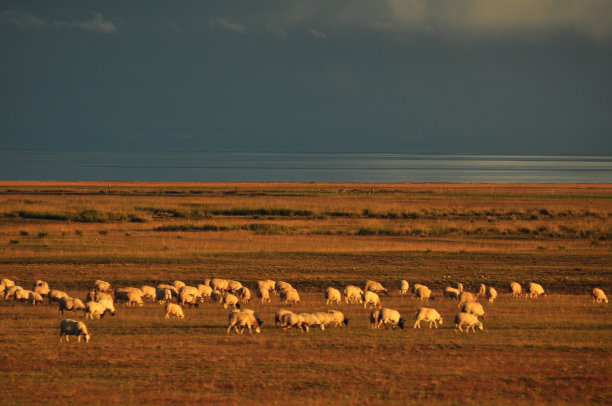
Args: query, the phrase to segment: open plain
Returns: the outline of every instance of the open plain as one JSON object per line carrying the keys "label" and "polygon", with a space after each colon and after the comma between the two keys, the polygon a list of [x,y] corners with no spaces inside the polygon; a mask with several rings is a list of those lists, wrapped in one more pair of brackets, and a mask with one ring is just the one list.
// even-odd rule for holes
{"label": "open plain", "polygon": [[[218,304],[204,303],[198,308],[185,308],[185,319],[165,319],[162,305],[150,302],[139,308],[116,304],[117,316],[86,322],[92,337],[88,344],[59,343],[59,324],[63,317],[85,320],[83,313],[60,315],[57,305],[28,305],[0,300],[0,403],[5,404],[196,404],[332,404],[609,404],[612,398],[612,305],[593,303],[590,292],[596,287],[612,293],[612,184],[393,184],[241,183],[0,182],[0,275],[29,290],[37,278],[82,300],[95,279],[107,280],[114,287],[153,285],[180,280],[192,286],[212,277],[239,280],[254,292],[257,279],[290,281],[303,298],[298,305],[281,306],[279,296],[273,296],[270,304],[253,303],[243,306],[255,309],[265,322],[259,335],[226,334],[228,311]],[[381,297],[383,306],[398,310],[407,321],[405,329],[370,329],[367,310],[358,304],[325,305],[323,290],[330,285],[342,291],[348,283],[362,286],[367,279],[379,280],[391,293]],[[443,288],[457,281],[474,293],[480,284],[495,287],[500,295],[492,304],[480,297],[487,314],[483,331],[467,334],[456,332],[453,320],[458,303],[442,296]],[[349,318],[349,325],[304,333],[275,326],[273,315],[282,306],[298,313],[337,309]],[[419,306],[435,307],[445,320],[438,329],[413,329],[414,313]],[[430,286],[434,297],[426,304],[398,294],[396,284],[401,279]],[[540,283],[549,294],[539,299],[513,298],[507,289],[511,281]]]}

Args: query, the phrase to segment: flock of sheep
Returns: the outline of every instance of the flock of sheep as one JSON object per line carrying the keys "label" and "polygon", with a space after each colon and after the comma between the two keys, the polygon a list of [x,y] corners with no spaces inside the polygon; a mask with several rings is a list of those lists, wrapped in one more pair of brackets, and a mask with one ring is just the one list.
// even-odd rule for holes
{"label": "flock of sheep", "polygon": [[[78,311],[85,312],[85,319],[103,318],[107,314],[115,315],[115,303],[122,302],[129,306],[142,306],[146,300],[165,305],[165,318],[175,317],[184,318],[183,306],[197,306],[206,301],[222,304],[225,309],[229,309],[227,334],[233,329],[240,334],[246,329],[260,333],[263,321],[254,310],[241,308],[241,304],[250,303],[252,299],[251,290],[238,281],[215,278],[206,280],[196,286],[189,286],[180,281],[152,286],[112,288],[110,283],[99,280],[95,281],[84,302],[78,298],[71,297],[63,291],[51,289],[46,281],[37,280],[30,291],[16,285],[11,279],[0,279],[0,292],[5,301],[12,300],[36,305],[45,301],[59,304],[59,312],[72,311],[74,315]],[[371,309],[369,317],[370,325],[372,329],[403,327],[406,321],[397,310],[383,307],[379,295],[390,295],[380,282],[367,280],[363,288],[353,285],[347,286],[343,291],[345,304],[359,304]],[[483,307],[477,300],[482,296],[492,303],[498,296],[495,288],[481,284],[477,293],[466,292],[460,282],[444,288],[444,296],[458,301],[459,312],[454,316],[455,329],[462,332],[482,330],[486,315]],[[337,326],[347,325],[349,321],[341,311],[329,310],[325,312],[297,313],[281,308],[274,314],[275,325],[280,324],[285,331],[294,328],[302,332],[308,332],[311,327],[325,330],[325,326]],[[281,281],[264,280],[256,282],[255,295],[261,303],[270,303],[272,296],[280,296],[281,306],[300,303],[300,294],[289,283]],[[91,335],[83,322],[71,319],[63,319],[60,324],[60,343],[65,336],[67,342],[70,336],[77,336],[77,341],[89,342]],[[416,283],[411,286],[404,279],[398,282],[399,295],[412,297],[426,303],[431,297],[432,291],[426,286]],[[414,316],[414,328],[421,328],[421,322],[429,323],[429,328],[436,327],[444,322],[440,314],[435,308],[419,307]],[[326,304],[341,304],[343,299],[340,290],[329,286],[324,293]],[[547,294],[538,283],[529,283],[524,297],[536,298]],[[596,287],[592,292],[593,301],[599,303],[609,303],[604,291]],[[522,285],[513,281],[508,288],[513,297],[520,297],[523,293]]]}

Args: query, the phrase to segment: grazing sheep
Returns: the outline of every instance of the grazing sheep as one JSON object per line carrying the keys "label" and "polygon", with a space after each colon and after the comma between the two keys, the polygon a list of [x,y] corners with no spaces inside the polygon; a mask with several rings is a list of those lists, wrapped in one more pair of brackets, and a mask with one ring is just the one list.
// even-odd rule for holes
{"label": "grazing sheep", "polygon": [[599,288],[594,288],[592,292],[593,303],[594,302],[601,303],[603,302],[608,303],[608,300],[603,290]]}
{"label": "grazing sheep", "polygon": [[173,298],[172,292],[170,289],[166,288],[156,289],[156,301],[160,304],[165,303],[163,302],[168,302],[172,301],[172,296]]}
{"label": "grazing sheep", "polygon": [[529,297],[532,298],[537,298],[540,296],[545,296],[546,294],[542,286],[539,284],[531,282],[528,286]]}
{"label": "grazing sheep", "polygon": [[459,296],[461,292],[458,289],[450,287],[446,287],[444,290],[444,296],[449,298],[458,300]]}
{"label": "grazing sheep", "polygon": [[174,316],[178,318],[184,318],[184,314],[182,308],[177,304],[171,303],[167,303],[165,306],[165,318],[169,320],[170,316]]}
{"label": "grazing sheep", "polygon": [[293,287],[290,283],[282,281],[277,281],[275,284],[275,290],[279,292],[283,290],[288,290],[293,289]]}
{"label": "grazing sheep", "polygon": [[511,282],[510,285],[510,292],[511,292],[513,297],[520,297],[522,293],[522,288],[520,284],[516,282]]}
{"label": "grazing sheep", "polygon": [[142,297],[142,292],[139,288],[131,287],[126,287],[124,288],[117,288],[115,292],[115,298],[119,303],[119,301],[128,303],[128,307],[129,305],[129,293],[131,292],[135,292],[138,296]]}
{"label": "grazing sheep", "polygon": [[214,290],[225,292],[229,289],[228,281],[223,279],[216,278],[212,278],[210,282],[210,287]]}
{"label": "grazing sheep", "polygon": [[49,286],[47,282],[41,280],[37,280],[34,284],[32,290],[42,296],[45,297],[47,296],[50,290]]}
{"label": "grazing sheep", "polygon": [[263,321],[254,310],[250,309],[241,309],[239,310],[232,310],[233,312],[237,312],[237,311],[249,313],[253,315],[261,327],[264,323]]}
{"label": "grazing sheep", "polygon": [[462,327],[467,327],[465,331],[467,333],[469,333],[470,326],[475,334],[475,327],[477,327],[481,330],[483,330],[483,325],[478,319],[475,315],[470,314],[462,312],[455,315],[455,325],[459,330],[459,331],[463,332]]}
{"label": "grazing sheep", "polygon": [[199,307],[199,298],[192,293],[188,291],[184,291],[179,294],[179,304],[183,306],[187,305],[192,306]]}
{"label": "grazing sheep", "polygon": [[376,307],[380,308],[381,304],[379,296],[375,293],[370,291],[365,291],[362,297],[363,305],[364,303],[364,308],[367,308],[368,306],[372,307]]}
{"label": "grazing sheep", "polygon": [[461,312],[472,314],[476,316],[477,317],[482,317],[484,321],[485,319],[486,321],[486,315],[483,307],[480,303],[472,302],[467,302],[469,303],[464,303],[461,307]]}
{"label": "grazing sheep", "polygon": [[24,289],[19,289],[15,291],[13,296],[15,301],[23,302],[27,302],[29,297],[29,295],[32,291]]}
{"label": "grazing sheep", "polygon": [[156,298],[156,290],[153,286],[143,285],[140,289],[142,292],[143,299],[148,300],[154,301]]}
{"label": "grazing sheep", "polygon": [[81,342],[81,337],[83,337],[85,343],[88,343],[92,335],[88,333],[86,326],[83,322],[70,319],[63,319],[60,324],[60,344],[64,335],[66,338],[66,342],[69,342],[69,335],[77,336],[77,342]]}
{"label": "grazing sheep", "polygon": [[431,297],[431,293],[432,293],[430,289],[424,286],[421,286],[416,289],[415,293],[416,297],[417,298],[421,301],[428,301]]}
{"label": "grazing sheep", "polygon": [[85,304],[85,319],[89,318],[93,320],[96,315],[98,319],[103,318],[109,312],[113,317],[115,315],[114,306],[112,309],[106,306],[109,303],[101,303],[90,301]]}
{"label": "grazing sheep", "polygon": [[240,289],[243,287],[242,283],[239,282],[234,280],[228,280],[228,290],[232,293],[237,293],[239,289]]}
{"label": "grazing sheep", "polygon": [[415,296],[418,289],[422,287],[426,287],[427,286],[420,284],[416,283],[412,285],[411,290],[412,297],[414,297]]}
{"label": "grazing sheep", "polygon": [[[252,328],[255,327],[255,332],[259,334],[261,331],[260,327],[261,323],[258,321],[256,316],[254,312],[253,313],[246,311],[233,311],[229,314],[228,321],[228,326],[227,333],[228,335],[233,327],[238,334],[242,334],[245,327],[249,329],[249,334],[252,334]],[[240,327],[240,330],[237,329]]]}
{"label": "grazing sheep", "polygon": [[60,299],[59,306],[59,310],[63,315],[65,310],[68,311],[72,311],[75,315],[77,310],[85,311],[85,306],[81,300],[77,298],[64,297]]}
{"label": "grazing sheep", "polygon": [[293,289],[294,290],[285,291],[287,290],[281,290],[281,294],[280,295],[281,299],[281,303],[286,304],[287,304],[292,301],[295,305],[296,304],[300,302],[300,298],[298,293],[297,290]]}
{"label": "grazing sheep", "polygon": [[174,280],[171,285],[178,291],[183,287],[187,285],[183,282],[179,280]]}
{"label": "grazing sheep", "polygon": [[257,295],[261,303],[270,303],[270,299],[269,290],[267,289],[261,289],[258,287],[257,291]]}
{"label": "grazing sheep", "polygon": [[202,299],[203,300],[207,298],[210,300],[210,299],[212,292],[212,288],[209,286],[205,284],[198,284],[197,287],[198,290]]}
{"label": "grazing sheep", "polygon": [[387,330],[389,325],[394,329],[397,325],[403,330],[405,321],[402,317],[401,319],[400,313],[396,310],[391,309],[387,308],[381,308],[377,318],[377,324],[379,329],[382,324]]}
{"label": "grazing sheep", "polygon": [[211,296],[210,298],[212,303],[221,303],[224,294],[220,291],[212,291]]}
{"label": "grazing sheep", "polygon": [[497,292],[495,289],[495,288],[489,286],[489,287],[486,288],[486,297],[490,303],[494,303],[493,302],[497,297]]}
{"label": "grazing sheep", "polygon": [[409,288],[409,283],[405,280],[400,280],[398,283],[398,288],[399,294],[400,296],[404,296],[408,294]]}
{"label": "grazing sheep", "polygon": [[332,287],[328,287],[325,292],[325,296],[326,302],[328,305],[333,302],[336,302],[338,305],[341,304],[341,296],[340,291]]}
{"label": "grazing sheep", "polygon": [[284,309],[279,309],[275,314],[275,325],[277,325],[281,323],[282,316],[287,313],[292,313],[291,311]]}
{"label": "grazing sheep", "polygon": [[224,309],[226,309],[230,306],[235,309],[240,308],[239,299],[234,295],[230,293],[225,293],[222,300],[223,305]]}
{"label": "grazing sheep", "polygon": [[294,327],[301,332],[309,332],[309,326],[306,322],[303,317],[297,314],[290,312],[292,313],[286,313],[281,316],[281,324],[284,331],[286,331],[291,328]]}
{"label": "grazing sheep", "polygon": [[57,290],[50,290],[47,296],[49,303],[55,302],[59,302],[63,297],[69,297],[65,292]]}
{"label": "grazing sheep", "polygon": [[241,288],[236,291],[236,292],[243,303],[250,303],[251,299],[251,294],[250,290],[246,286],[242,286]]}
{"label": "grazing sheep", "polygon": [[375,309],[371,311],[369,318],[370,323],[370,327],[373,329],[377,329],[379,328],[378,323],[378,318],[380,313],[380,309]]}
{"label": "grazing sheep", "polygon": [[388,296],[388,292],[386,288],[385,288],[378,282],[370,280],[367,280],[364,285],[364,291],[370,291],[378,294],[382,293]]}
{"label": "grazing sheep", "polygon": [[487,288],[485,284],[480,284],[479,287],[479,289],[476,295],[477,297],[486,296],[486,294]]}
{"label": "grazing sheep", "polygon": [[462,306],[464,303],[477,302],[478,302],[478,300],[475,294],[474,294],[470,292],[464,291],[460,293],[458,307]]}
{"label": "grazing sheep", "polygon": [[317,317],[317,318],[324,326],[328,326],[334,324],[335,324],[335,319],[333,314],[329,312],[314,312],[313,315]]}
{"label": "grazing sheep", "polygon": [[307,313],[299,313],[299,314],[309,326],[310,327],[314,327],[319,326],[319,327],[323,332],[325,329],[325,324],[316,317],[316,315]]}
{"label": "grazing sheep", "polygon": [[27,301],[31,303],[33,306],[37,303],[42,303],[44,302],[44,298],[38,293],[34,291],[29,293]]}
{"label": "grazing sheep", "polygon": [[170,290],[173,300],[175,297],[178,301],[178,291],[173,285],[163,284],[158,284],[156,287],[156,291],[160,290],[161,289],[166,289]]}
{"label": "grazing sheep", "polygon": [[362,289],[356,286],[352,285],[348,285],[345,289],[344,291],[345,297],[345,301],[347,304],[352,303],[359,303],[359,304],[363,303],[362,298],[362,297],[364,293]]}
{"label": "grazing sheep", "polygon": [[197,287],[184,285],[186,286],[179,288],[179,297],[181,293],[188,293],[193,295],[199,298],[200,296],[200,291]]}
{"label": "grazing sheep", "polygon": [[4,287],[5,288],[11,286],[15,286],[15,282],[7,278],[4,278],[0,280],[0,287]]}
{"label": "grazing sheep", "polygon": [[462,283],[460,283],[454,282],[456,283],[451,283],[451,287],[456,289],[460,292],[463,292],[464,288]]}
{"label": "grazing sheep", "polygon": [[16,293],[20,290],[24,290],[21,286],[15,285],[11,285],[13,286],[8,286],[5,288],[4,295],[4,299],[7,300],[11,298],[15,298]]}
{"label": "grazing sheep", "polygon": [[348,325],[349,321],[349,319],[345,317],[343,313],[339,311],[335,310],[328,310],[328,314],[329,313],[332,315],[333,319],[332,319],[335,324],[335,327],[339,327],[343,325]]}
{"label": "grazing sheep", "polygon": [[109,282],[104,281],[100,280],[96,280],[94,283],[94,287],[92,288],[96,291],[101,292],[110,292],[111,290],[111,286]]}
{"label": "grazing sheep", "polygon": [[261,281],[257,281],[257,291],[262,291],[266,290],[270,292],[276,293],[276,282],[272,280],[259,280]]}
{"label": "grazing sheep", "polygon": [[433,324],[438,329],[437,323],[443,324],[443,320],[441,316],[437,310],[430,308],[421,307],[416,311],[415,315],[415,319],[414,328],[421,328],[420,323],[422,321],[429,322],[429,328],[431,328]]}
{"label": "grazing sheep", "polygon": [[144,304],[143,295],[141,290],[139,289],[135,289],[129,292],[128,291],[128,295],[127,306],[132,306],[136,305],[139,306],[143,306]]}

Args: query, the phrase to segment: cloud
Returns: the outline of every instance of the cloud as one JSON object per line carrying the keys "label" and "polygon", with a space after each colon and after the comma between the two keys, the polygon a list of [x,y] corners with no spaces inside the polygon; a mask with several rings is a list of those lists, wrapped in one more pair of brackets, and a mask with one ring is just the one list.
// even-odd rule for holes
{"label": "cloud", "polygon": [[307,31],[314,37],[323,39],[327,37],[325,33],[316,29],[312,28]]}
{"label": "cloud", "polygon": [[101,13],[95,12],[92,19],[83,21],[81,20],[74,20],[70,22],[62,21],[58,20],[54,21],[54,25],[59,28],[68,27],[81,29],[87,31],[105,33],[116,33],[117,29],[115,25],[112,21],[105,20]]}
{"label": "cloud", "polygon": [[245,26],[237,22],[224,18],[220,18],[218,19],[209,21],[209,25],[213,28],[220,28],[228,30],[242,34],[246,34],[247,31]]}
{"label": "cloud", "polygon": [[23,10],[9,9],[10,10],[5,10],[0,13],[0,23],[13,25],[18,27],[22,27],[43,28],[48,26],[47,22],[44,20]]}

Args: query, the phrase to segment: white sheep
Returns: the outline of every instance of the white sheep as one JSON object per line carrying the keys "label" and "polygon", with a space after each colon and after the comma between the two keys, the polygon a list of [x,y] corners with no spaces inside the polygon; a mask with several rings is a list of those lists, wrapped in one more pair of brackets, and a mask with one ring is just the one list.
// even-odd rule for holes
{"label": "white sheep", "polygon": [[319,321],[326,327],[330,325],[335,324],[335,319],[333,314],[328,312],[314,312],[313,315],[316,316]]}
{"label": "white sheep", "polygon": [[223,305],[224,309],[226,309],[231,306],[231,307],[235,309],[240,308],[239,299],[234,295],[230,293],[225,293],[222,300]]}
{"label": "white sheep", "polygon": [[266,289],[275,295],[277,294],[276,287],[276,282],[273,280],[268,279],[268,280],[261,281],[263,282],[262,288],[268,288]]}
{"label": "white sheep", "polygon": [[113,317],[115,314],[114,307],[112,310],[106,306],[109,303],[101,303],[90,301],[85,304],[85,319],[89,318],[93,320],[96,315],[98,319],[103,318],[106,313],[110,313]]}
{"label": "white sheep", "polygon": [[296,304],[300,302],[300,298],[298,293],[297,290],[293,289],[291,290],[281,290],[281,294],[280,295],[281,299],[281,303],[286,304],[287,304],[292,301],[295,305]]}
{"label": "white sheep", "polygon": [[364,291],[370,291],[379,294],[383,294],[388,295],[388,292],[386,288],[384,288],[382,284],[378,282],[370,280],[367,280],[364,285]]}
{"label": "white sheep", "polygon": [[211,292],[211,294],[210,299],[212,303],[221,303],[224,295],[224,293],[220,291],[215,290]]}
{"label": "white sheep", "polygon": [[213,278],[210,282],[210,287],[214,290],[225,292],[225,291],[229,290],[229,286],[228,281],[223,279],[217,278]]}
{"label": "white sheep", "polygon": [[444,290],[444,296],[449,298],[458,300],[460,293],[460,292],[458,289],[450,287],[446,287]]}
{"label": "white sheep", "polygon": [[72,311],[76,314],[77,310],[85,311],[85,306],[81,300],[77,298],[65,297],[60,299],[59,306],[59,310],[63,315],[65,310],[68,311]]}
{"label": "white sheep", "polygon": [[[348,325],[349,321],[342,312],[335,310],[328,310],[328,313],[332,315],[332,319],[334,324],[335,324],[335,327],[339,327],[344,325]],[[315,315],[317,314],[316,312]]]}
{"label": "white sheep", "polygon": [[15,301],[26,302],[28,301],[29,297],[29,295],[32,291],[24,289],[19,289],[15,291],[14,296]]}
{"label": "white sheep", "polygon": [[281,323],[282,316],[287,313],[292,313],[292,311],[284,309],[279,309],[275,314],[275,325],[277,325]]}
{"label": "white sheep", "polygon": [[459,296],[459,300],[458,307],[461,307],[464,303],[477,302],[478,302],[478,300],[475,294],[470,292],[464,291],[462,292],[461,292]]}
{"label": "white sheep", "polygon": [[417,298],[421,301],[428,301],[431,297],[431,293],[432,293],[430,289],[424,286],[421,286],[416,289],[415,294]]}
{"label": "white sheep", "polygon": [[156,289],[152,286],[144,285],[139,289],[141,290],[143,295],[143,299],[154,301],[156,298]]}
{"label": "white sheep", "polygon": [[244,286],[239,282],[234,280],[228,280],[228,289],[231,293],[235,293]]}
{"label": "white sheep", "polygon": [[264,323],[263,321],[254,310],[250,309],[242,309],[238,310],[236,309],[231,311],[235,312],[239,311],[248,313],[253,314],[253,315],[261,327]]}
{"label": "white sheep", "polygon": [[184,314],[182,309],[179,304],[170,303],[166,303],[165,308],[165,318],[169,320],[170,316],[174,316],[181,319],[184,318]]}
{"label": "white sheep", "polygon": [[380,308],[381,304],[379,296],[375,293],[371,291],[366,291],[362,296],[362,300],[365,308],[369,307],[368,306],[372,307],[376,307]]}
{"label": "white sheep", "polygon": [[156,291],[156,301],[160,304],[165,303],[163,302],[168,302],[172,301],[172,296],[173,298],[172,292],[170,289],[166,288],[158,288]]}
{"label": "white sheep", "polygon": [[409,288],[409,283],[405,280],[400,280],[398,283],[398,288],[399,294],[400,296],[404,296],[408,294]]}
{"label": "white sheep", "polygon": [[532,298],[537,298],[540,296],[545,296],[546,294],[542,286],[539,284],[531,282],[528,286],[529,297]]}
{"label": "white sheep", "polygon": [[323,332],[325,329],[325,325],[321,320],[320,321],[316,315],[308,313],[299,313],[299,314],[309,326],[310,327],[314,327],[319,326],[319,327]]}
{"label": "white sheep", "polygon": [[251,293],[250,289],[245,286],[240,287],[236,292],[238,296],[243,303],[250,303],[251,299]]}
{"label": "white sheep", "polygon": [[183,306],[187,305],[192,306],[199,307],[199,298],[190,292],[188,291],[184,291],[180,293],[179,298],[179,304]]}
{"label": "white sheep", "polygon": [[484,321],[485,319],[486,321],[486,314],[483,307],[480,303],[472,302],[468,302],[461,305],[461,312],[475,315],[477,317],[482,317]]}
{"label": "white sheep", "polygon": [[197,287],[199,293],[202,300],[206,299],[207,297],[210,301],[210,298],[212,293],[212,289],[209,285],[203,284],[198,284]]}
{"label": "white sheep", "polygon": [[260,325],[255,314],[247,311],[233,311],[229,314],[228,321],[228,326],[227,333],[228,335],[233,327],[238,334],[242,334],[245,327],[248,328],[250,334],[252,334],[252,328],[255,327],[255,332],[259,334],[261,332]]}
{"label": "white sheep", "polygon": [[40,280],[36,280],[32,289],[35,292],[39,294],[45,298],[48,294],[50,290],[48,283],[44,281]]}
{"label": "white sheep", "polygon": [[117,288],[115,292],[115,299],[118,301],[125,302],[129,305],[129,293],[131,292],[135,292],[138,296],[142,297],[142,292],[139,288],[131,287],[126,287],[124,288]]}
{"label": "white sheep", "polygon": [[281,316],[281,324],[285,332],[290,328],[294,327],[301,332],[309,332],[309,326],[306,322],[303,317],[297,314],[290,312],[291,313],[286,313]]}
{"label": "white sheep", "polygon": [[511,282],[510,285],[510,292],[511,292],[513,297],[517,297],[521,296],[522,292],[522,288],[520,284],[516,282]]}
{"label": "white sheep", "polygon": [[341,296],[340,291],[332,287],[328,287],[325,292],[326,305],[327,304],[328,305],[333,302],[336,302],[337,304],[341,304]]}
{"label": "white sheep", "polygon": [[178,299],[178,291],[173,285],[163,284],[158,284],[156,287],[156,291],[158,291],[161,289],[166,289],[170,290],[173,300],[174,298]]}
{"label": "white sheep", "polygon": [[104,281],[100,280],[96,280],[94,283],[94,285],[93,289],[96,291],[103,292],[107,292],[111,291],[111,286],[109,282]]}
{"label": "white sheep", "polygon": [[426,287],[427,286],[417,283],[416,283],[411,286],[411,292],[413,299],[416,294],[418,289],[422,287]]}
{"label": "white sheep", "polygon": [[183,282],[179,280],[174,280],[171,285],[178,291],[183,287],[187,285]]}
{"label": "white sheep", "polygon": [[377,324],[379,329],[383,324],[387,329],[389,325],[394,329],[397,325],[403,330],[405,321],[397,310],[386,308],[381,308],[377,318]]}
{"label": "white sheep", "polygon": [[258,287],[257,291],[257,295],[259,299],[260,303],[270,303],[270,297],[269,290],[267,289],[261,289]]}
{"label": "white sheep", "polygon": [[27,301],[34,305],[37,303],[42,303],[44,300],[44,298],[38,293],[34,291],[29,293]]}
{"label": "white sheep", "polygon": [[6,288],[7,287],[16,285],[14,281],[7,278],[2,278],[0,281],[0,287]]}
{"label": "white sheep", "polygon": [[415,315],[415,319],[414,328],[421,328],[420,323],[422,321],[429,322],[429,328],[431,328],[433,323],[436,329],[438,327],[437,322],[441,325],[443,324],[443,319],[439,313],[436,309],[432,308],[421,307],[416,311]]}
{"label": "white sheep", "polygon": [[292,285],[289,283],[282,281],[277,281],[275,284],[275,289],[277,292],[281,292],[283,290],[289,290],[293,289]]}
{"label": "white sheep", "polygon": [[460,292],[463,292],[464,288],[463,284],[462,283],[454,282],[456,283],[451,283],[451,287],[456,289]]}
{"label": "white sheep", "polygon": [[7,286],[4,291],[4,299],[7,300],[11,298],[15,298],[16,294],[19,290],[23,290],[24,289],[20,286],[16,285],[11,285],[13,286]]}
{"label": "white sheep", "polygon": [[478,319],[475,315],[467,313],[462,312],[455,315],[455,325],[459,330],[459,331],[463,332],[462,327],[467,327],[465,331],[467,333],[469,333],[470,326],[475,334],[475,327],[478,327],[481,331],[484,328],[482,323]]}
{"label": "white sheep", "polygon": [[70,319],[63,319],[60,324],[60,344],[64,335],[66,338],[66,342],[69,342],[69,335],[77,336],[77,342],[81,342],[81,337],[83,337],[85,343],[88,343],[92,335],[88,333],[88,330],[83,322]]}
{"label": "white sheep", "polygon": [[488,301],[492,303],[497,297],[497,291],[492,287],[490,286],[486,288],[486,297],[488,300]]}
{"label": "white sheep", "polygon": [[479,289],[476,295],[478,297],[482,297],[486,296],[487,286],[484,284],[480,284],[479,287]]}
{"label": "white sheep", "polygon": [[362,289],[356,286],[352,285],[349,285],[345,288],[344,293],[345,297],[345,301],[347,304],[352,303],[357,303],[361,304],[363,302],[362,300],[362,296],[364,293]]}
{"label": "white sheep", "polygon": [[60,303],[58,302],[64,297],[69,297],[68,294],[62,291],[56,290],[50,290],[47,296],[49,303],[56,302]]}
{"label": "white sheep", "polygon": [[369,318],[370,323],[370,327],[373,329],[378,329],[378,317],[380,313],[380,309],[379,309],[376,308],[371,311]]}
{"label": "white sheep", "polygon": [[601,303],[603,302],[608,303],[608,301],[607,297],[602,289],[598,288],[594,288],[592,292],[593,303],[594,302]]}

